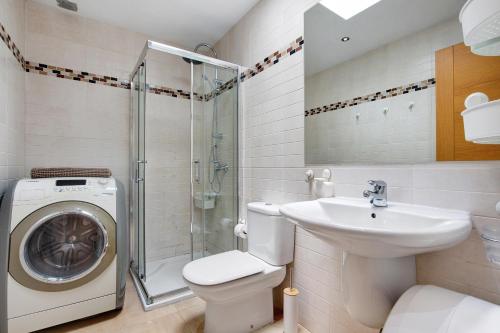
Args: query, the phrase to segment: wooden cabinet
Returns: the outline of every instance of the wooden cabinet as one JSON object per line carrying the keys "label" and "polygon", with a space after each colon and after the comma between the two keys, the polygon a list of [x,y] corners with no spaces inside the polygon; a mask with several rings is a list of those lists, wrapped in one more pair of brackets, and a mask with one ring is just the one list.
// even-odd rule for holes
{"label": "wooden cabinet", "polygon": [[436,152],[438,161],[464,161],[487,160],[500,160],[500,145],[475,144],[465,141],[463,121],[460,113],[465,109],[464,104],[465,98],[473,92],[482,92],[488,95],[491,100],[500,99],[500,57],[486,57],[474,55],[464,44],[458,44],[436,52]]}

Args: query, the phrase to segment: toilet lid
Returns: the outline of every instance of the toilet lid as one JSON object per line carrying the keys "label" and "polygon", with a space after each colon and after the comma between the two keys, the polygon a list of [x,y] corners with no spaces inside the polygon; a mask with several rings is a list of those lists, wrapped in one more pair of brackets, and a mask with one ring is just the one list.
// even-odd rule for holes
{"label": "toilet lid", "polygon": [[207,286],[221,284],[263,272],[265,267],[259,259],[249,254],[240,251],[234,250],[196,260],[187,264],[183,270],[183,275],[185,279],[194,284]]}

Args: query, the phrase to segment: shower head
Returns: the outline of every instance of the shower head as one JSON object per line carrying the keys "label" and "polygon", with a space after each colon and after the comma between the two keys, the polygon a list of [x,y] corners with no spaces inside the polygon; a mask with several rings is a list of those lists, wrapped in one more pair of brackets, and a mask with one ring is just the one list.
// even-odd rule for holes
{"label": "shower head", "polygon": [[202,47],[208,48],[212,53],[213,58],[217,58],[217,53],[214,47],[211,45],[207,43],[201,43],[197,45],[194,50],[195,53],[198,53],[198,50]]}
{"label": "shower head", "polygon": [[[217,53],[214,47],[211,45],[207,43],[201,43],[197,45],[194,50],[195,53],[198,53],[198,50],[202,47],[208,48],[211,52],[213,57],[216,58],[217,58]],[[195,65],[203,64],[201,63],[203,62],[184,57],[183,56],[183,60],[188,63],[192,63]],[[64,1],[66,0],[62,0]]]}
{"label": "shower head", "polygon": [[67,0],[56,0],[58,6],[64,9],[76,12],[78,11],[78,7],[77,3]]}
{"label": "shower head", "polygon": [[199,65],[203,63],[200,61],[195,60],[185,57],[181,58],[186,62],[190,64],[193,63],[195,65]]}

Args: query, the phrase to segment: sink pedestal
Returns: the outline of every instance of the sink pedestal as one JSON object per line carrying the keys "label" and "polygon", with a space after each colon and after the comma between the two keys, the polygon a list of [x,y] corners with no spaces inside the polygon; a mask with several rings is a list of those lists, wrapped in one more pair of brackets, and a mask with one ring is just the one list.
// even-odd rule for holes
{"label": "sink pedestal", "polygon": [[390,311],[397,300],[407,289],[416,284],[416,275],[415,256],[411,256],[395,258],[369,258],[348,253],[344,251],[342,266],[342,291],[344,302],[348,312],[353,318],[367,326],[374,328],[382,328]]}

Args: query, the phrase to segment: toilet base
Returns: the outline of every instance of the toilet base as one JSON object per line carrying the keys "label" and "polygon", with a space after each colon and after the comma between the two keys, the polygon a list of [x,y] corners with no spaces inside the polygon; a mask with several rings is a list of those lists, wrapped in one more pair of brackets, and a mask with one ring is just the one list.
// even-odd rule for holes
{"label": "toilet base", "polygon": [[205,324],[204,333],[248,333],[273,322],[273,305],[272,288],[267,288],[262,291],[242,296],[225,303],[217,303],[207,302],[205,317]]}

